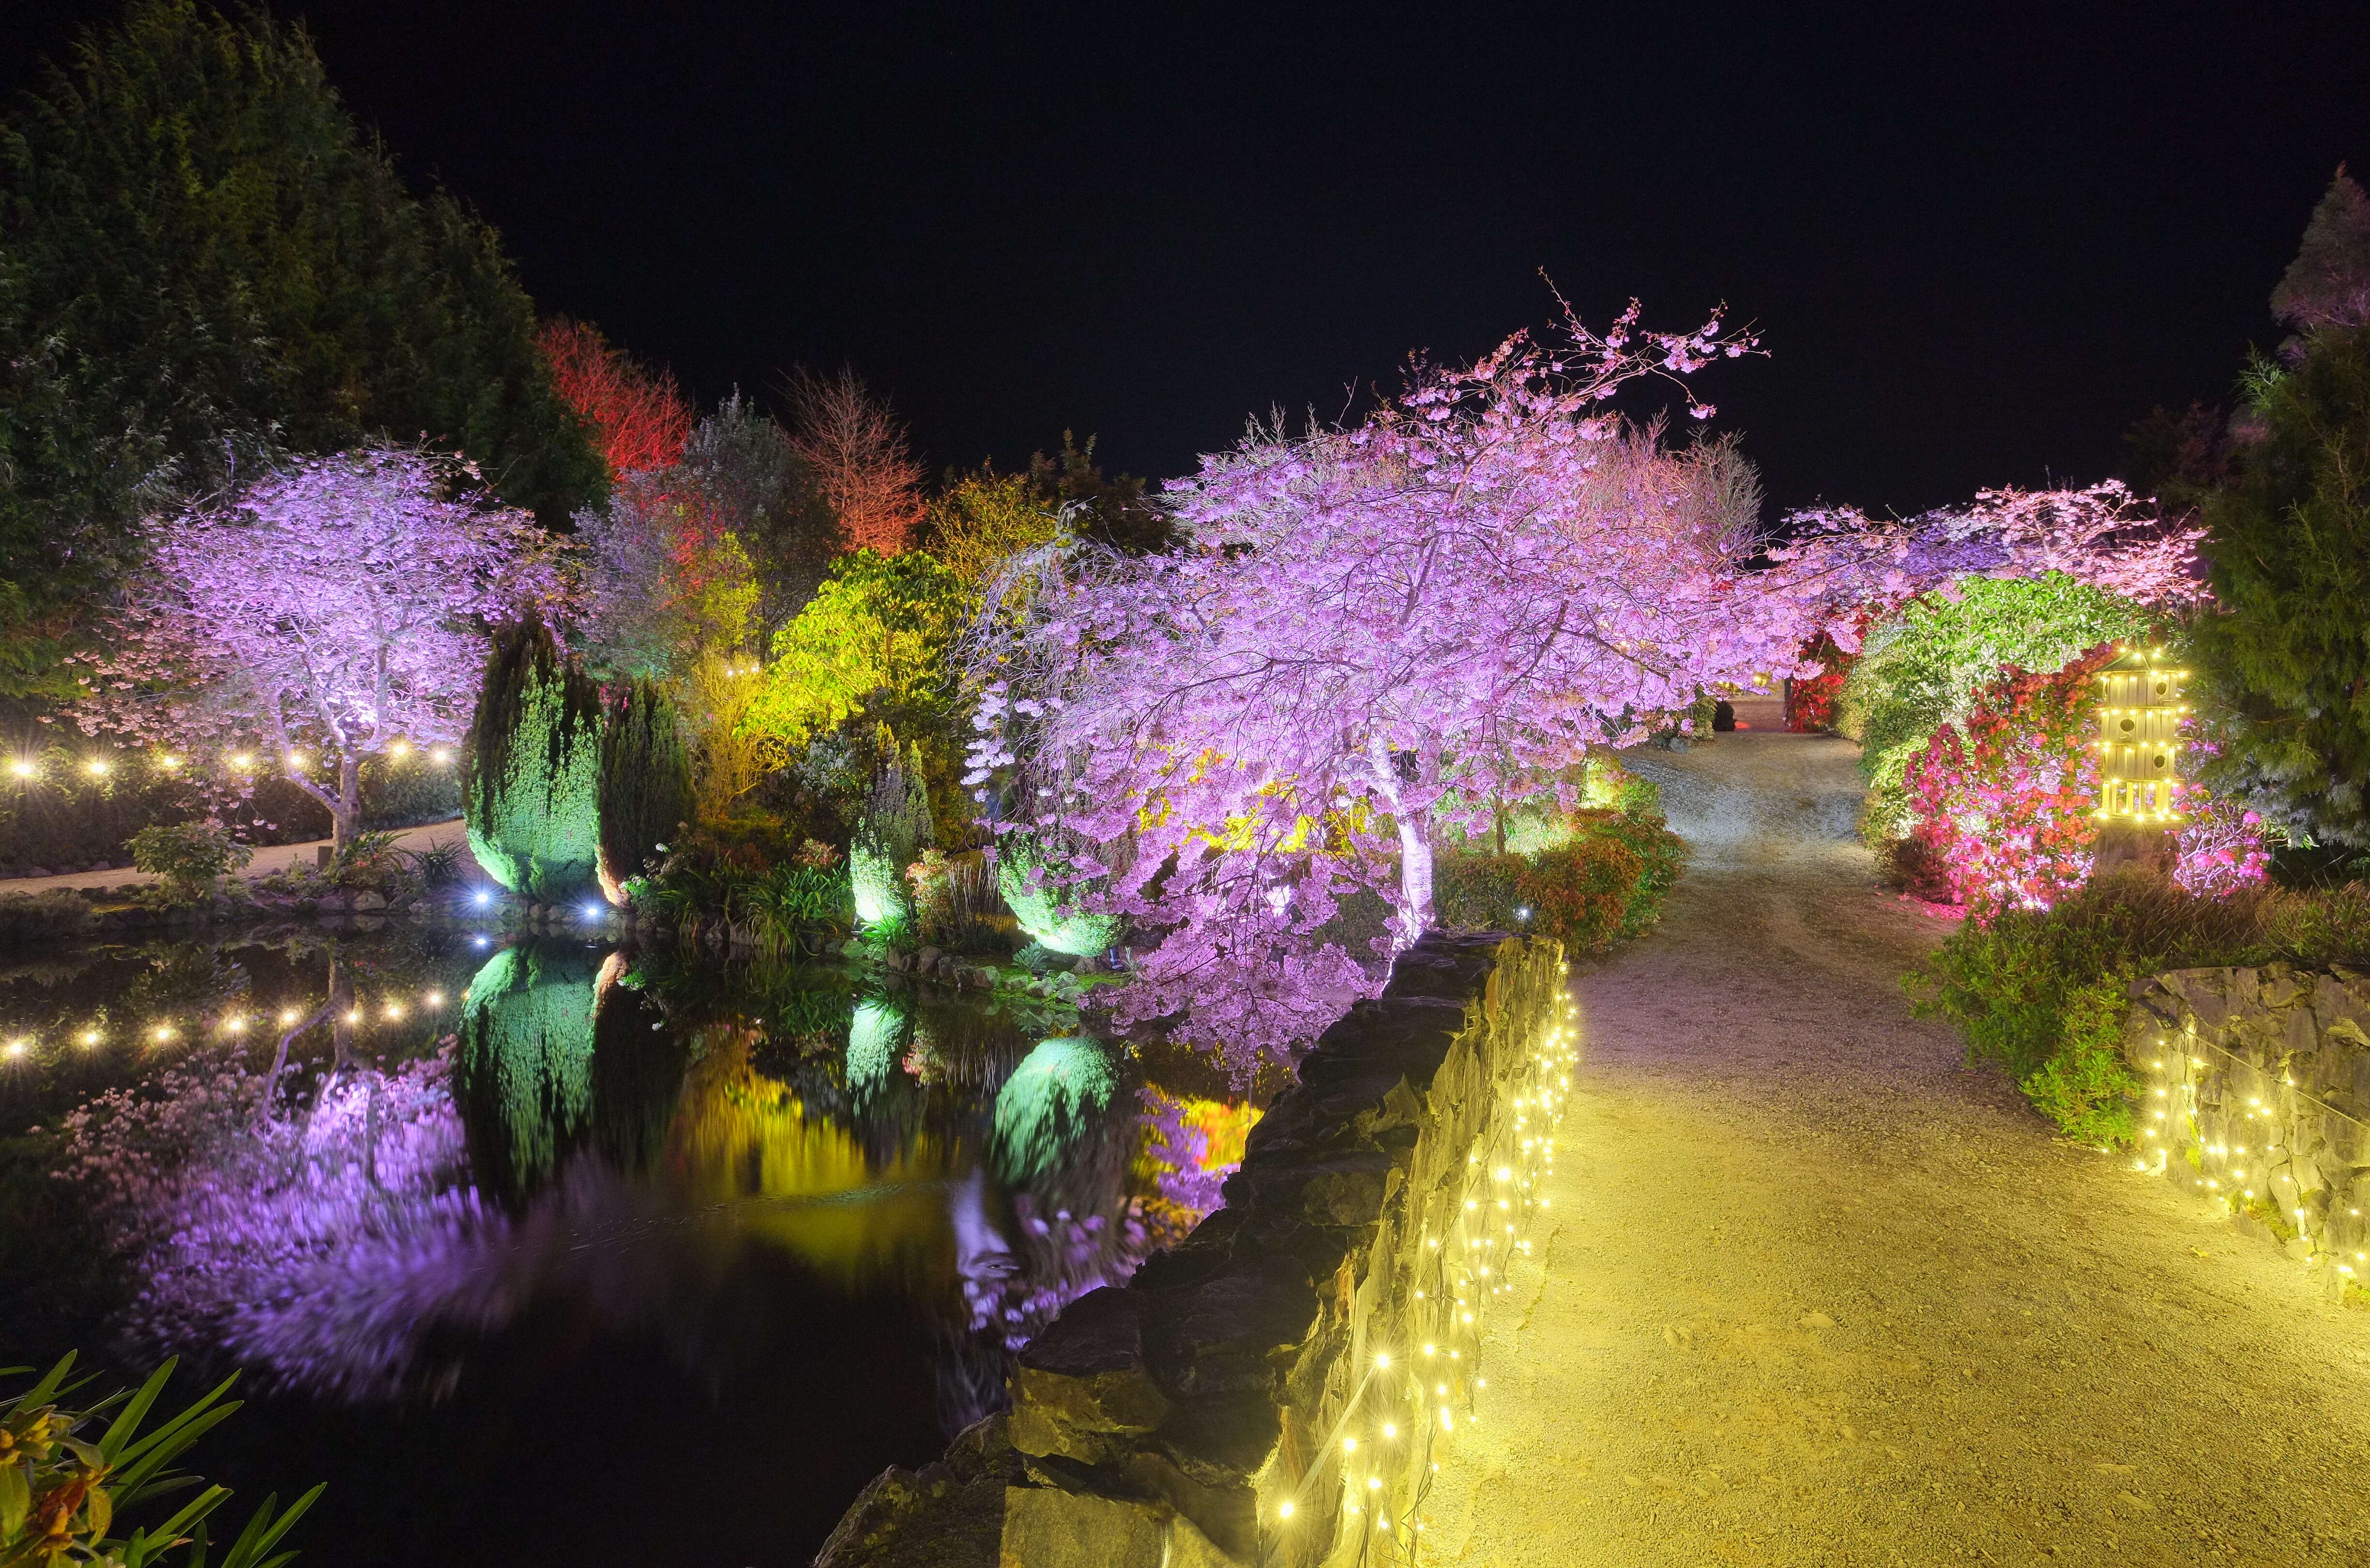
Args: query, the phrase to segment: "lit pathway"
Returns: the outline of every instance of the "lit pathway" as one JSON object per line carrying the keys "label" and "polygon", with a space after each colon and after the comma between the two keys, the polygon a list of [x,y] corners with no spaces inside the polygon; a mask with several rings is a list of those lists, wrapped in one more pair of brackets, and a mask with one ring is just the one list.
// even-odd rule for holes
{"label": "lit pathway", "polygon": [[1943,928],[1877,891],[1849,830],[1858,795],[1852,748],[1835,740],[1754,732],[1679,755],[1640,753],[1697,856],[1660,931],[1598,967],[1574,967],[1588,1054],[1559,1139],[1553,1230],[1490,1327],[1480,1425],[1460,1431],[1431,1499],[1422,1560],[1479,1568],[1934,1562],[2303,1565],[2370,1563],[2370,1313],[2325,1305],[2270,1243],[2249,1239],[2123,1162],[2057,1142],[1994,1070],[1963,1070],[1954,1032],[1910,1019],[1896,978]]}
{"label": "lit pathway", "polygon": [[[158,877],[126,867],[118,870],[0,879],[0,896],[37,892],[58,888],[109,888],[129,884],[150,884]],[[250,881],[299,864],[313,865],[330,840],[259,848],[242,876]],[[475,868],[476,863],[467,851],[464,821],[458,818],[397,831],[395,841],[405,850],[419,851],[450,842],[461,846],[465,872]]]}

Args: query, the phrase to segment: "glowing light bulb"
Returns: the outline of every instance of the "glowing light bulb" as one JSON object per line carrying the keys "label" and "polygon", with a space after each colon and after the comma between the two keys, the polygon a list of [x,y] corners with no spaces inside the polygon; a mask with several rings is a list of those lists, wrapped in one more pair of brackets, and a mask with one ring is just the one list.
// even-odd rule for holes
{"label": "glowing light bulb", "polygon": [[225,1019],[223,1025],[226,1031],[236,1034],[244,1032],[247,1021],[241,1015],[232,1015]]}
{"label": "glowing light bulb", "polygon": [[425,1004],[431,1007],[441,1007],[443,1003],[443,992],[432,990],[425,994],[424,1001]]}
{"label": "glowing light bulb", "polygon": [[17,778],[31,778],[37,771],[36,765],[29,761],[20,758],[12,762],[11,771]]}
{"label": "glowing light bulb", "polygon": [[1397,1436],[1395,1424],[1386,1422],[1382,1428],[1382,1435],[1386,1439],[1393,1439]]}
{"label": "glowing light bulb", "polygon": [[293,1025],[298,1022],[301,1013],[295,1009],[290,1008],[282,1010],[278,1016],[279,1023],[283,1025]]}
{"label": "glowing light bulb", "polygon": [[1288,1499],[1279,1503],[1277,1512],[1280,1519],[1288,1519],[1292,1517],[1294,1511],[1294,1504]]}
{"label": "glowing light bulb", "polygon": [[399,739],[393,742],[389,748],[389,755],[397,761],[408,757],[410,749],[408,742]]}
{"label": "glowing light bulb", "polygon": [[437,764],[442,765],[450,761],[451,753],[448,748],[439,747],[432,750],[431,753],[431,760]]}
{"label": "glowing light bulb", "polygon": [[93,1029],[85,1032],[80,1037],[81,1043],[86,1047],[93,1047],[100,1044],[103,1037],[99,1031]]}
{"label": "glowing light bulb", "polygon": [[385,1017],[391,1021],[400,1021],[405,1015],[405,1011],[400,1004],[389,1003],[385,1010]]}
{"label": "glowing light bulb", "polygon": [[1390,1364],[1390,1359],[1387,1353],[1378,1352],[1375,1356],[1375,1364],[1377,1368],[1387,1368]]}
{"label": "glowing light bulb", "polygon": [[86,770],[92,776],[104,776],[110,771],[109,766],[104,760],[92,759],[86,764]]}
{"label": "glowing light bulb", "polygon": [[31,1041],[27,1038],[18,1038],[9,1041],[6,1048],[6,1054],[10,1059],[19,1059],[26,1055],[30,1048]]}
{"label": "glowing light bulb", "polygon": [[234,753],[230,760],[234,767],[240,770],[246,770],[252,767],[254,759],[251,753],[246,752]]}
{"label": "glowing light bulb", "polygon": [[168,1042],[175,1037],[175,1032],[169,1024],[160,1024],[152,1031],[152,1038],[160,1043]]}

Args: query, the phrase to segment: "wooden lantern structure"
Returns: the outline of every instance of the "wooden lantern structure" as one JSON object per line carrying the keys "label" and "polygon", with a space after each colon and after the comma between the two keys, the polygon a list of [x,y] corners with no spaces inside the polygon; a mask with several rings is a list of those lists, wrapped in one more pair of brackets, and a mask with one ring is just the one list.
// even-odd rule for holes
{"label": "wooden lantern structure", "polygon": [[2188,710],[2183,702],[2189,671],[2173,667],[2162,647],[2131,647],[2099,673],[2099,804],[2094,815],[2100,828],[2094,868],[2100,873],[2129,866],[2169,874],[2174,860],[2173,832],[2185,819],[2179,807],[2180,724]]}

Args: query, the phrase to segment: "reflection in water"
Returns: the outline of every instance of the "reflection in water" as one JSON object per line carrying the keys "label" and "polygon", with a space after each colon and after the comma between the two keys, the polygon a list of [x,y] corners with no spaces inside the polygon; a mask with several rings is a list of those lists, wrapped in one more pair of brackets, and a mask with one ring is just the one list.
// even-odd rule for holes
{"label": "reflection in water", "polygon": [[304,1392],[362,1402],[466,1390],[478,1347],[533,1310],[561,1304],[583,1332],[654,1339],[676,1365],[713,1390],[751,1372],[766,1329],[764,1258],[788,1258],[819,1292],[926,1304],[942,1425],[963,1426],[998,1402],[1013,1354],[1068,1299],[1131,1274],[1146,1251],[1205,1211],[1241,1143],[1213,1103],[1135,1092],[1127,1065],[1105,1044],[1069,1036],[1030,1043],[1005,1021],[892,996],[851,997],[834,976],[790,976],[753,992],[746,977],[636,976],[622,956],[552,944],[497,951],[471,980],[459,1027],[433,1055],[387,1068],[343,1059],[270,1086],[234,1055],[192,1055],[155,1096],[118,1093],[97,1103],[76,1131],[75,1165],[145,1283],[128,1326],[153,1351],[218,1352]]}

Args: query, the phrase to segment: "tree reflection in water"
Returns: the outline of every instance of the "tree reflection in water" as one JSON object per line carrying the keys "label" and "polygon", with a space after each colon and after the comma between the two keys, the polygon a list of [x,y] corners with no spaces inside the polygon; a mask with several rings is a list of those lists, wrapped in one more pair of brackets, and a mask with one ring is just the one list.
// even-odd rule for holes
{"label": "tree reflection in water", "polygon": [[1146,1088],[1122,1052],[1076,1035],[1029,1041],[1013,1021],[892,994],[857,996],[830,973],[632,972],[625,957],[576,946],[523,944],[496,952],[472,979],[459,1028],[432,1055],[386,1069],[349,1059],[319,1077],[253,1073],[236,1054],[192,1055],[143,1092],[102,1095],[75,1124],[75,1165],[142,1287],[124,1325],[146,1352],[218,1355],[312,1394],[362,1402],[451,1392],[469,1376],[472,1350],[538,1303],[561,1299],[602,1333],[646,1333],[711,1387],[732,1378],[771,1309],[752,1298],[755,1253],[788,1254],[814,1291],[927,1302],[942,1425],[957,1429],[999,1403],[1013,1354],[1072,1298],[1128,1277],[1154,1242],[1170,1241],[1215,1201],[1248,1115]]}

